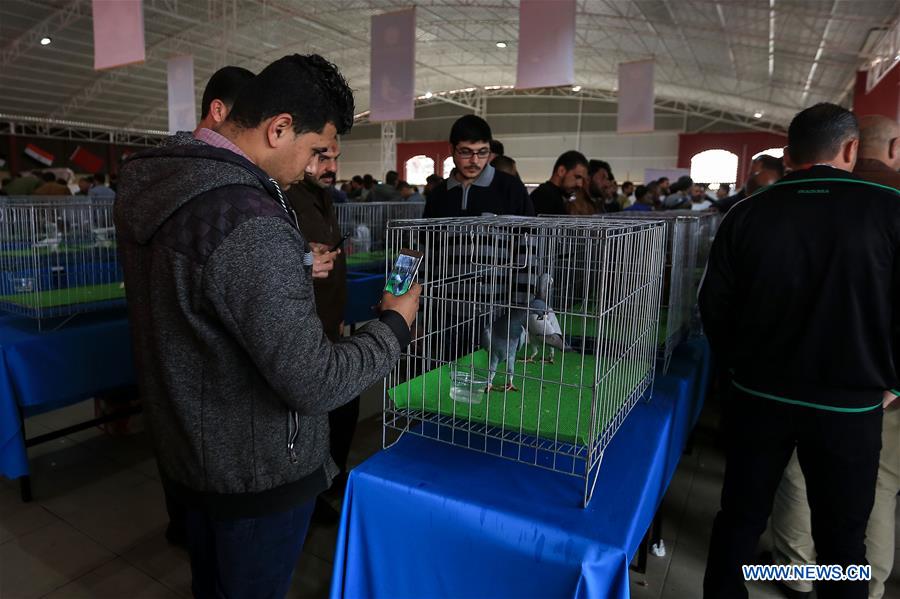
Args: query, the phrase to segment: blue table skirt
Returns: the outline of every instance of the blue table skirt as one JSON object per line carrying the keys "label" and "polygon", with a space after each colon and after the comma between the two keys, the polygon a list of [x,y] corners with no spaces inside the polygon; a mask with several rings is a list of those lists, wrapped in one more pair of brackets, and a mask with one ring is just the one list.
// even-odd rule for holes
{"label": "blue table skirt", "polygon": [[373,308],[381,299],[385,282],[385,276],[383,272],[377,273],[350,271],[347,275],[347,303],[345,307],[344,316],[345,323],[349,325],[374,319],[376,315]]}
{"label": "blue table skirt", "polygon": [[90,398],[98,393],[134,384],[135,380],[129,328],[126,316],[120,311],[80,315],[58,330],[38,332],[36,321],[18,317],[0,317],[0,475],[11,478],[27,475],[29,470],[17,405],[21,407],[26,415],[32,415]]}
{"label": "blue table skirt", "polygon": [[331,591],[331,599],[365,597],[629,597],[628,566],[662,499],[702,403],[708,360],[706,341],[694,340],[676,351],[669,374],[657,378],[652,402],[637,404],[606,450],[594,496],[587,509],[580,508],[583,480],[406,434],[393,447],[377,454],[350,474],[339,535]]}

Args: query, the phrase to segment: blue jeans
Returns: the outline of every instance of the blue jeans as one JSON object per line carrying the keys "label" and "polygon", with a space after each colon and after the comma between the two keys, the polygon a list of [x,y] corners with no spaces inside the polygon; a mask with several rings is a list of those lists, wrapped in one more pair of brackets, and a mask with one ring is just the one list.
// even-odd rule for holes
{"label": "blue jeans", "polygon": [[281,599],[288,593],[294,568],[301,553],[315,502],[312,500],[289,511],[253,518],[218,520],[201,510],[187,509],[187,539],[191,562],[193,596],[199,598]]}

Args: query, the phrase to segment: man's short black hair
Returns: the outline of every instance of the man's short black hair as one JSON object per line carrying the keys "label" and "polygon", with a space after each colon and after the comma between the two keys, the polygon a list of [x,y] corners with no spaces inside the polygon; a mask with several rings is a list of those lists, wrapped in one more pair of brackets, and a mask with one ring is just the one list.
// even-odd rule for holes
{"label": "man's short black hair", "polygon": [[231,109],[238,94],[247,82],[254,78],[254,74],[245,68],[234,66],[226,66],[213,73],[206,85],[202,98],[202,104],[201,119],[208,117],[211,101],[218,99]]}
{"label": "man's short black hair", "polygon": [[362,178],[364,185],[369,186],[373,184],[374,182],[374,177],[370,174],[365,174]]}
{"label": "man's short black hair", "polygon": [[647,193],[651,191],[651,187],[648,185],[646,186],[642,185],[638,185],[635,189],[634,194],[636,200],[641,200]]}
{"label": "man's short black hair", "polygon": [[608,179],[613,180],[614,178],[611,168],[608,162],[601,160],[595,159],[589,160],[588,169],[588,174],[591,179],[598,171],[602,169],[606,171],[608,176]]}
{"label": "man's short black hair", "polygon": [[435,186],[438,185],[443,182],[443,178],[440,176],[436,174],[431,174],[433,175],[429,175],[426,179],[426,182],[431,184]]}
{"label": "man's short black hair", "polygon": [[663,182],[669,182],[669,178],[665,176],[661,177],[656,181],[657,184],[661,184]]}
{"label": "man's short black hair", "polygon": [[412,187],[407,181],[401,180],[399,181],[398,181],[396,186],[398,190],[408,188],[412,188]]}
{"label": "man's short black hair", "polygon": [[93,176],[94,182],[103,185],[107,184],[106,183],[106,175],[103,173],[95,173]]}
{"label": "man's short black hair", "polygon": [[576,150],[569,150],[560,155],[557,159],[553,167],[553,173],[555,174],[558,168],[562,166],[567,170],[565,171],[571,170],[577,166],[582,164],[585,168],[589,167],[587,158],[580,152]]}
{"label": "man's short black hair", "polygon": [[294,133],[321,132],[327,123],[332,123],[336,128],[338,134],[346,134],[351,128],[353,123],[354,101],[351,89],[335,65],[316,54],[305,55],[293,54],[284,57],[267,66],[253,81],[251,85],[245,85],[236,99],[227,119],[245,128],[254,128],[267,119],[286,112],[292,116]]}
{"label": "man's short black hair", "polygon": [[819,103],[798,113],[791,122],[788,131],[788,145],[791,161],[797,164],[805,164],[816,163],[831,159],[837,155],[845,141],[859,137],[859,126],[855,115],[847,109],[831,103]]}
{"label": "man's short black hair", "polygon": [[363,183],[363,177],[359,175],[356,175],[352,177],[352,181],[360,185],[364,184]]}
{"label": "man's short black hair", "polygon": [[461,116],[451,127],[449,141],[454,147],[461,142],[465,141],[470,142],[490,142],[492,138],[492,133],[489,125],[484,119],[473,114]]}
{"label": "man's short black hair", "polygon": [[389,170],[385,175],[384,183],[391,186],[397,186],[397,182],[399,177],[397,171]]}
{"label": "man's short black hair", "polygon": [[779,176],[779,178],[784,176],[784,163],[782,158],[777,158],[770,155],[764,154],[757,157],[755,160],[759,162],[760,170],[767,170],[777,172]]}
{"label": "man's short black hair", "polygon": [[496,156],[494,157],[501,156],[505,156],[505,149],[503,143],[494,139],[490,139],[490,152]]}
{"label": "man's short black hair", "polygon": [[623,189],[627,186],[629,186],[634,187],[634,183],[631,181],[626,181],[621,184]]}

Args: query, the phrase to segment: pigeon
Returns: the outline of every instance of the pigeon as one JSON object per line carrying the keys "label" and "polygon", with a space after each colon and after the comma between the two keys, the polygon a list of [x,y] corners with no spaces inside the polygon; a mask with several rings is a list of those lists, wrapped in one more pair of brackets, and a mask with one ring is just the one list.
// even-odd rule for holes
{"label": "pigeon", "polygon": [[549,358],[545,357],[543,361],[550,364],[554,363],[555,348],[564,351],[571,351],[571,347],[565,342],[559,322],[554,312],[547,303],[549,295],[549,289],[553,281],[549,274],[544,273],[539,279],[535,297],[531,300],[527,326],[529,338],[528,342],[532,350],[531,354],[522,361],[527,362],[532,362],[537,354],[546,346],[550,348]]}
{"label": "pigeon", "polygon": [[512,308],[510,312],[494,321],[483,329],[481,337],[481,346],[489,353],[489,373],[488,382],[485,392],[489,392],[494,389],[493,380],[500,362],[506,362],[507,381],[504,387],[505,391],[518,391],[513,382],[515,357],[519,350],[525,346],[527,339],[527,312],[521,308]]}

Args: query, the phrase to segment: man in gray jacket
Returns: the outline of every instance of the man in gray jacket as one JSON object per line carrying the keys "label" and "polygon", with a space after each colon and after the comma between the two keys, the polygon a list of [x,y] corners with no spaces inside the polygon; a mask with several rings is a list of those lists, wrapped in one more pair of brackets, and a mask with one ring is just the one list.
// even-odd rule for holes
{"label": "man in gray jacket", "polygon": [[384,295],[380,319],[338,344],[329,341],[316,314],[311,275],[312,254],[280,189],[302,178],[306,165],[353,125],[353,95],[337,69],[319,56],[292,55],[272,63],[241,91],[223,127],[196,140],[189,134],[177,136],[162,147],[137,153],[123,166],[115,212],[140,386],[165,488],[187,507],[187,528],[195,597],[281,597],[287,592],[316,497],[337,473],[328,451],[328,413],[386,375],[410,340],[410,327],[418,307],[419,287],[400,297]]}

